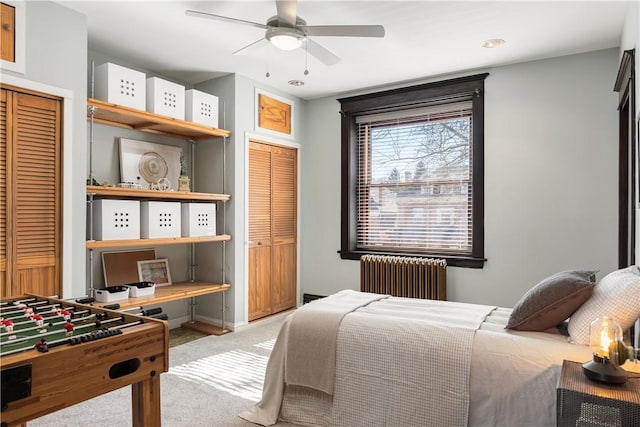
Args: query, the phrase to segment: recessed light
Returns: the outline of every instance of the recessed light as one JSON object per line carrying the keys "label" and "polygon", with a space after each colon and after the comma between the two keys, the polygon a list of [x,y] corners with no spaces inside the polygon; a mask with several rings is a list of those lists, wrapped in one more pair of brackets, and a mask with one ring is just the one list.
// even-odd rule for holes
{"label": "recessed light", "polygon": [[303,86],[305,84],[304,81],[295,79],[293,80],[288,81],[289,84],[295,86]]}
{"label": "recessed light", "polygon": [[495,48],[503,46],[505,44],[505,40],[495,38],[497,39],[490,39],[486,40],[481,43],[481,46],[485,48]]}

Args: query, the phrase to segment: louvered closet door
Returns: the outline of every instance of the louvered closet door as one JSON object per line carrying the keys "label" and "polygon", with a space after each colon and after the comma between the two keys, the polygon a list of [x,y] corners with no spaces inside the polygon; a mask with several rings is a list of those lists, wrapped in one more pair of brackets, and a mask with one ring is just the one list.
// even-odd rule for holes
{"label": "louvered closet door", "polygon": [[296,150],[251,141],[249,151],[249,320],[253,320],[294,307],[296,303],[296,261],[297,245],[296,241],[297,195],[296,189],[297,175],[297,154]]}
{"label": "louvered closet door", "polygon": [[271,154],[268,146],[250,142],[249,157],[249,320],[254,320],[272,313],[271,298]]}
{"label": "louvered closet door", "polygon": [[297,196],[296,191],[297,167],[296,150],[287,148],[272,147],[271,153],[272,157],[272,303],[274,312],[279,312],[294,307],[296,303],[296,203]]}
{"label": "louvered closet door", "polygon": [[61,262],[60,216],[61,170],[60,154],[61,148],[61,100],[44,97],[2,90],[7,110],[2,114],[6,129],[2,144],[6,154],[4,162],[5,172],[3,196],[7,208],[3,210],[5,227],[4,244],[6,251],[6,275],[3,296],[18,295],[27,292],[45,295],[61,294],[60,266]]}

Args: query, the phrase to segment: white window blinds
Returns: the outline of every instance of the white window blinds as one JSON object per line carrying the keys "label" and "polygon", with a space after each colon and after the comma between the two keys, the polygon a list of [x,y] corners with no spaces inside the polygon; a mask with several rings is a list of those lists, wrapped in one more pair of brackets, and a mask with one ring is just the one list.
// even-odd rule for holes
{"label": "white window blinds", "polygon": [[469,255],[472,249],[472,101],[467,101],[355,117],[358,143],[357,205],[356,248],[364,250],[386,250],[416,252],[432,252]]}

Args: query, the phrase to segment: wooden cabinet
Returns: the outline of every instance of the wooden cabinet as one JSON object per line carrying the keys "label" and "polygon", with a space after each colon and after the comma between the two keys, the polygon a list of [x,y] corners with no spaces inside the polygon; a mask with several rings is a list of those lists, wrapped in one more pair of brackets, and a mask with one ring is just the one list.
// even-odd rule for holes
{"label": "wooden cabinet", "polygon": [[16,33],[15,28],[15,8],[12,6],[4,3],[0,3],[0,59],[10,62],[15,62],[15,37]]}
{"label": "wooden cabinet", "polygon": [[296,307],[297,247],[297,150],[251,141],[249,149],[249,320],[253,320],[291,308]]}
{"label": "wooden cabinet", "polygon": [[[231,133],[226,130],[214,128],[186,121],[158,115],[93,99],[88,99],[89,121],[119,127],[195,141],[212,138],[226,138]],[[227,332],[224,326],[224,292],[232,287],[226,283],[214,283],[199,281],[193,276],[188,281],[157,288],[154,297],[131,298],[119,304],[123,307],[148,305],[219,292],[223,292],[222,307],[222,329],[194,321],[194,309],[195,304],[193,300],[189,321],[182,326],[208,333],[218,334]],[[96,198],[130,199],[141,200],[224,203],[231,199],[229,194],[170,191],[93,186],[87,186],[87,194],[90,205]],[[211,242],[219,242],[223,244],[232,238],[227,234],[220,234],[213,236],[159,238],[120,240],[93,240],[90,235],[86,243],[91,265],[93,258],[92,251],[96,249],[150,247],[180,244],[193,244]],[[89,290],[93,291],[93,280],[90,271]],[[91,206],[89,206],[87,215],[91,215]],[[224,216],[224,209],[219,210]]]}
{"label": "wooden cabinet", "polygon": [[29,93],[3,88],[1,92],[0,114],[0,293],[2,297],[32,293],[44,295],[61,295],[61,138],[62,104],[60,99],[41,94]]}

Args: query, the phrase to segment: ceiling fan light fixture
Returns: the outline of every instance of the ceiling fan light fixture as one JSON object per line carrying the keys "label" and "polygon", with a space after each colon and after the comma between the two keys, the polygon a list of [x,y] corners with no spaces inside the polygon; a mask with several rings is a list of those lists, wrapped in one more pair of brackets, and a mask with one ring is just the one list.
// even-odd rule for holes
{"label": "ceiling fan light fixture", "polygon": [[301,46],[305,38],[304,34],[293,29],[283,28],[275,28],[267,31],[266,38],[276,47],[285,51],[297,49]]}

